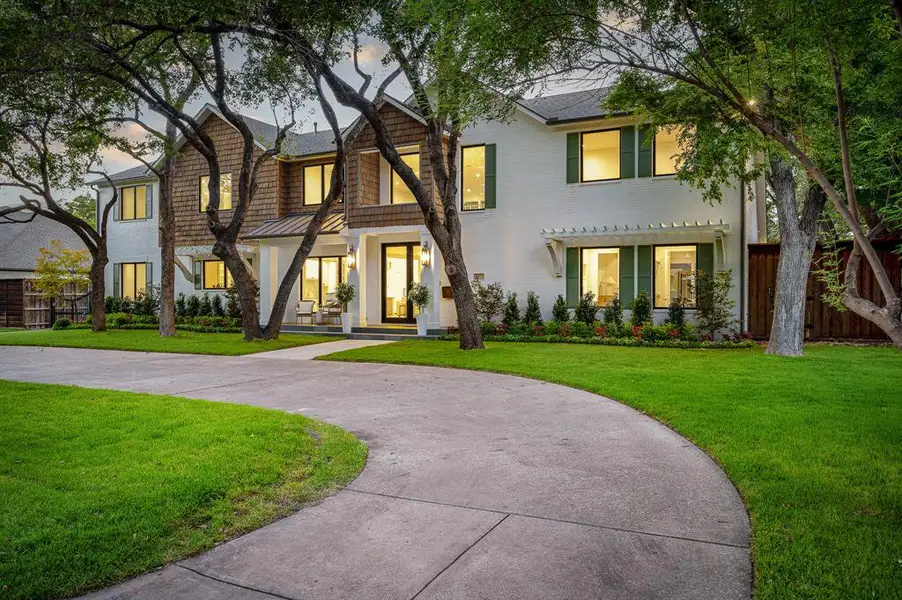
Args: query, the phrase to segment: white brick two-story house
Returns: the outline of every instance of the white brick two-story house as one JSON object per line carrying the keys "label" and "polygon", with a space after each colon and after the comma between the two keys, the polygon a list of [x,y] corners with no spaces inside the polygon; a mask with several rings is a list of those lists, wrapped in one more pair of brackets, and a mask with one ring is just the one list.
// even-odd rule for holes
{"label": "white brick two-story house", "polygon": [[[764,186],[724,188],[722,204],[703,203],[701,193],[674,180],[675,135],[661,133],[652,141],[633,115],[611,114],[599,108],[602,89],[522,100],[510,120],[480,122],[465,130],[460,141],[460,207],[465,258],[469,273],[487,282],[498,281],[524,301],[527,291],[537,292],[546,317],[555,296],[562,294],[573,304],[582,292],[593,290],[603,305],[616,295],[627,308],[639,290],[646,290],[654,300],[658,321],[675,294],[692,303],[690,280],[694,271],[732,269],[738,320],[746,315],[746,244],[764,239]],[[410,192],[376,151],[370,127],[359,121],[344,131],[349,150],[346,195],[328,220],[292,293],[295,299],[323,303],[338,281],[350,281],[359,293],[350,309],[357,327],[413,322],[415,309],[405,298],[410,281],[422,281],[434,291],[428,326],[433,330],[455,324],[455,313],[441,259]],[[312,215],[327,191],[334,148],[330,132],[292,134],[281,154],[260,173],[260,187],[244,228],[241,250],[260,285],[261,316],[265,319],[281,279]],[[113,175],[123,202],[110,229],[110,263],[107,284],[114,293],[130,295],[159,278],[154,181],[139,168]],[[213,242],[202,212],[207,163],[187,145],[179,159],[174,196],[177,223],[178,293],[221,292],[229,277],[211,252]],[[414,108],[388,97],[380,110],[405,160],[430,185],[425,127]],[[241,136],[208,105],[197,117],[222,148],[223,174],[237,161]],[[275,137],[276,127],[249,119],[263,150]],[[98,184],[98,201],[109,197],[109,186]],[[224,198],[231,196],[228,176],[224,177]],[[287,311],[286,323],[295,323],[294,310]]]}

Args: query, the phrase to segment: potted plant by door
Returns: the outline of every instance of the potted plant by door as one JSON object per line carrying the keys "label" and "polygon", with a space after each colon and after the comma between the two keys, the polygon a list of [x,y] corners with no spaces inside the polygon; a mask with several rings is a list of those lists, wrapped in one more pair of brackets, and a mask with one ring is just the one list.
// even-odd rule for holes
{"label": "potted plant by door", "polygon": [[419,309],[419,314],[416,316],[418,336],[422,337],[427,335],[428,315],[426,311],[431,299],[430,289],[424,284],[420,283],[411,283],[408,293],[408,300]]}
{"label": "potted plant by door", "polygon": [[351,313],[347,311],[348,304],[354,300],[356,293],[354,286],[345,282],[340,282],[335,289],[335,299],[340,303],[342,308],[341,317],[342,329],[343,333],[347,334],[351,333],[352,323],[352,317]]}

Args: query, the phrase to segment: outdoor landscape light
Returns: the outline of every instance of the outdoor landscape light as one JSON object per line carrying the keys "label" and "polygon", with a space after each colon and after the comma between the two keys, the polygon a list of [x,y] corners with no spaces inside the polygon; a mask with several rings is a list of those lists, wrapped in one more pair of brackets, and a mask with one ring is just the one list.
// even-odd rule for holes
{"label": "outdoor landscape light", "polygon": [[356,256],[355,249],[354,245],[349,245],[347,253],[347,265],[350,270],[356,268]]}
{"label": "outdoor landscape light", "polygon": [[431,266],[431,257],[430,248],[428,242],[423,242],[421,249],[421,263],[423,267],[427,267]]}

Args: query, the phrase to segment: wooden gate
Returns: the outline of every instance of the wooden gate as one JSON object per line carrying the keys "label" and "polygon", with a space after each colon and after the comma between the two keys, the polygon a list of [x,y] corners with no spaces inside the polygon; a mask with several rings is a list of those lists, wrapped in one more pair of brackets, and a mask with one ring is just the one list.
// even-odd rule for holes
{"label": "wooden gate", "polygon": [[[845,339],[878,340],[887,338],[879,328],[848,310],[839,311],[825,304],[822,299],[825,285],[811,272],[808,279],[805,321],[806,340]],[[757,338],[769,338],[773,315],[777,267],[780,249],[779,244],[749,244],[749,331]],[[900,246],[900,241],[877,241],[874,245],[898,293],[902,276],[902,266],[899,255],[894,252]],[[882,295],[867,261],[863,258],[858,276],[858,288],[861,296],[882,305]],[[851,243],[843,244],[842,263],[843,269],[851,248]],[[817,247],[812,266],[814,270],[822,254],[822,249]]]}
{"label": "wooden gate", "polygon": [[13,279],[11,280],[0,280],[0,327],[24,327],[23,310],[24,301],[23,294],[23,279]]}

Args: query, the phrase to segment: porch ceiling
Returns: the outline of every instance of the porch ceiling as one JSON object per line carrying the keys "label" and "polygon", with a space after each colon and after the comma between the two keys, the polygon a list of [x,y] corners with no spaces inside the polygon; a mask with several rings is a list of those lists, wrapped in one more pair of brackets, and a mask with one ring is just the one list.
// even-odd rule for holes
{"label": "porch ceiling", "polygon": [[[305,235],[308,226],[314,217],[314,213],[300,214],[288,215],[279,219],[267,220],[244,235],[243,239],[259,239],[289,237]],[[320,234],[336,234],[346,228],[344,211],[329,214],[323,224]]]}

